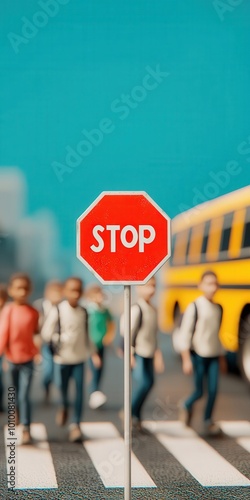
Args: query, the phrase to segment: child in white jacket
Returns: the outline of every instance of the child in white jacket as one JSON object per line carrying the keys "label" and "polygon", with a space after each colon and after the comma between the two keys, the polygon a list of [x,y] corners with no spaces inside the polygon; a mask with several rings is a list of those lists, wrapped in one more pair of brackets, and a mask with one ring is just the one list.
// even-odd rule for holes
{"label": "child in white jacket", "polygon": [[54,353],[53,356],[55,364],[55,377],[61,393],[61,407],[57,413],[56,419],[57,425],[63,425],[67,422],[69,405],[68,396],[68,387],[70,378],[73,378],[76,386],[73,415],[69,431],[69,440],[72,442],[80,441],[82,437],[80,427],[83,403],[83,393],[84,365],[91,355],[92,359],[96,366],[100,366],[100,359],[98,355],[95,351],[95,347],[89,338],[88,331],[88,318],[86,309],[79,305],[79,301],[82,295],[83,289],[82,279],[71,277],[66,280],[63,289],[63,295],[65,299],[57,306],[53,306],[43,326],[41,334],[44,341],[52,344]]}
{"label": "child in white jacket", "polygon": [[[157,334],[158,330],[157,313],[156,308],[152,305],[151,301],[155,293],[156,281],[153,276],[145,285],[136,287],[138,298],[137,303],[132,306],[131,313],[131,326],[132,344],[131,365],[133,369],[132,406],[132,421],[133,431],[142,431],[141,422],[141,417],[143,405],[151,390],[154,384],[154,376],[155,370],[159,373],[164,372],[164,363],[162,354],[157,345]],[[123,328],[124,316],[121,319],[121,335],[123,335]],[[122,417],[122,412],[119,413]]]}
{"label": "child in white jacket", "polygon": [[222,310],[221,306],[213,301],[214,296],[219,287],[217,276],[213,271],[207,271],[202,275],[199,287],[203,294],[194,302],[189,305],[184,314],[180,330],[182,364],[184,375],[194,374],[194,392],[180,406],[180,412],[179,417],[186,425],[190,424],[193,412],[193,406],[196,401],[202,397],[204,389],[204,379],[207,378],[207,391],[208,395],[207,402],[204,413],[203,426],[203,434],[212,435],[216,435],[221,432],[219,426],[212,421],[212,414],[218,390],[219,370],[219,364],[225,372],[226,367],[223,349],[219,339],[219,334],[222,318]]}

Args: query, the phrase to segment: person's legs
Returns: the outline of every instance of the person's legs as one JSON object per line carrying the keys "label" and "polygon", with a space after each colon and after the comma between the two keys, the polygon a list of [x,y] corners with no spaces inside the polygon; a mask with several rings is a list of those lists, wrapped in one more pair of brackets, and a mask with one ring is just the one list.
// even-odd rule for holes
{"label": "person's legs", "polygon": [[55,377],[56,381],[60,394],[60,403],[61,407],[58,411],[56,417],[56,421],[57,425],[62,426],[66,423],[67,420],[69,403],[68,398],[68,387],[72,369],[72,365],[67,365],[59,364],[55,363]]}
{"label": "person's legs", "polygon": [[74,407],[72,419],[72,422],[69,427],[69,440],[72,442],[82,442],[82,435],[80,427],[81,418],[82,414],[83,400],[83,389],[84,367],[84,363],[80,363],[72,366],[72,377],[75,383],[75,392]]}
{"label": "person's legs", "polygon": [[141,418],[141,413],[142,407],[153,385],[154,379],[153,358],[144,358],[135,354],[135,358],[136,364],[133,373],[134,381],[137,381],[136,387],[133,383],[132,392],[132,416],[137,418],[140,422]]}
{"label": "person's legs", "polygon": [[84,367],[84,363],[80,363],[72,366],[72,378],[74,379],[75,383],[75,392],[74,409],[72,419],[72,423],[74,423],[78,425],[81,421],[82,412],[83,404],[83,389]]}
{"label": "person's legs", "polygon": [[29,428],[31,423],[31,413],[30,392],[33,373],[33,361],[28,361],[30,362],[24,363],[19,365],[19,392],[18,397],[20,412],[20,423],[25,427]]}
{"label": "person's legs", "polygon": [[100,347],[97,352],[101,359],[102,363],[101,367],[100,368],[96,368],[93,363],[92,359],[90,358],[89,362],[90,368],[91,369],[92,379],[90,385],[90,394],[91,394],[99,390],[101,378],[103,372],[104,352],[104,347]]}
{"label": "person's legs", "polygon": [[43,344],[41,349],[42,353],[43,360],[42,363],[42,381],[45,391],[46,395],[48,395],[51,383],[52,383],[53,379],[53,370],[54,366],[53,357],[52,353],[48,344]]}
{"label": "person's legs", "polygon": [[3,410],[3,392],[4,388],[3,383],[3,376],[2,363],[2,359],[4,358],[0,357],[0,412],[4,411]]}
{"label": "person's legs", "polygon": [[60,364],[62,365],[58,365],[59,369],[59,374],[58,381],[61,397],[61,403],[63,408],[68,409],[69,405],[68,396],[68,387],[71,374],[72,370],[72,365],[68,365]]}
{"label": "person's legs", "polygon": [[10,372],[12,383],[15,388],[15,396],[16,414],[16,426],[19,422],[19,366],[18,364],[10,363],[9,364]]}
{"label": "person's legs", "polygon": [[195,388],[193,393],[191,395],[184,403],[184,407],[189,411],[191,411],[194,403],[203,396],[203,384],[205,371],[205,367],[204,358],[201,357],[195,353],[193,353],[192,356],[193,370],[194,380],[194,384]]}
{"label": "person's legs", "polygon": [[106,395],[101,391],[100,390],[100,385],[103,372],[104,364],[104,347],[100,347],[97,352],[100,358],[102,363],[100,368],[96,368],[93,363],[91,358],[89,362],[92,374],[92,379],[90,385],[90,391],[89,406],[91,409],[95,409],[99,408],[104,404],[106,403],[107,399]]}
{"label": "person's legs", "polygon": [[61,365],[55,362],[54,365],[54,375],[53,379],[56,387],[59,392],[61,392]]}
{"label": "person's legs", "polygon": [[219,371],[219,360],[217,356],[216,358],[212,358],[207,360],[207,383],[208,397],[204,415],[204,421],[210,421],[211,419],[214,406],[218,389]]}

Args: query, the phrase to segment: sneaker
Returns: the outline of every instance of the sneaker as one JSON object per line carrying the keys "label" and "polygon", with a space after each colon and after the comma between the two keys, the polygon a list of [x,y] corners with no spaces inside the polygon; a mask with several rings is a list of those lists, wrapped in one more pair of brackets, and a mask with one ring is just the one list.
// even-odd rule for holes
{"label": "sneaker", "polygon": [[[136,417],[135,416],[131,416],[131,426],[132,432],[141,432],[142,428],[141,421]],[[124,409],[121,409],[118,413],[122,426],[123,430],[124,428],[124,422],[125,418]]]}
{"label": "sneaker", "polygon": [[107,400],[107,397],[100,391],[95,391],[90,395],[89,402],[89,407],[94,410],[99,408],[105,404]]}
{"label": "sneaker", "polygon": [[24,427],[22,431],[22,435],[21,442],[22,445],[27,445],[32,443],[32,437],[31,439],[30,429],[25,427]]}
{"label": "sneaker", "polygon": [[59,409],[56,415],[56,424],[59,426],[64,426],[66,423],[68,416],[68,412],[67,408],[63,408]]}
{"label": "sneaker", "polygon": [[181,422],[186,426],[190,426],[192,415],[192,411],[187,409],[184,405],[184,403],[182,402],[178,404],[179,410],[179,412],[178,417],[180,422]]}
{"label": "sneaker", "polygon": [[141,432],[142,430],[142,425],[140,420],[136,417],[132,416],[131,423],[132,433],[134,433]]}
{"label": "sneaker", "polygon": [[69,441],[72,442],[82,442],[82,435],[81,430],[78,424],[71,424],[69,427]]}
{"label": "sneaker", "polygon": [[210,436],[221,436],[222,434],[222,430],[219,426],[219,425],[209,420],[203,423],[203,428],[202,435],[205,436],[209,437]]}

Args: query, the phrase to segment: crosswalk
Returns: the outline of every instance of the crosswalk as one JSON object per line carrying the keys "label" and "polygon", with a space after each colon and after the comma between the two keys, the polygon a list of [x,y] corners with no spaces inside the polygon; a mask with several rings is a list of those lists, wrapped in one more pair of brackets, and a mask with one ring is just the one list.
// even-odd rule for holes
{"label": "crosswalk", "polygon": [[[118,431],[112,423],[108,422],[100,423],[85,423],[80,426],[85,437],[84,445],[103,483],[106,488],[120,488],[124,487],[124,441],[121,437]],[[132,487],[137,488],[155,488],[156,486],[151,478],[137,458],[132,452],[131,465],[131,479]]]}
{"label": "crosswalk", "polygon": [[[143,426],[155,440],[155,446],[159,443],[166,451],[166,468],[169,455],[170,453],[181,467],[189,474],[193,481],[205,488],[218,487],[250,487],[250,465],[248,477],[241,472],[214,448],[212,441],[208,443],[193,430],[184,426],[179,421],[144,421]],[[6,482],[10,479],[13,469],[11,465],[11,445],[15,452],[15,489],[44,489],[51,490],[60,489],[60,483],[53,458],[53,453],[48,441],[46,427],[39,422],[31,425],[32,445],[20,446],[20,431],[18,427],[14,438],[10,438],[5,426],[5,455],[7,470]],[[95,470],[104,488],[124,488],[124,440],[112,422],[84,422],[80,425],[84,436],[82,449],[87,456],[91,465]],[[250,421],[221,421],[220,425],[224,433],[230,440],[243,448],[245,452],[250,453]],[[157,488],[157,479],[151,477],[150,472],[143,461],[142,456],[140,461],[134,452],[132,458],[132,488]],[[149,448],[147,452],[151,453],[153,449]],[[65,444],[65,454],[68,448]],[[12,487],[10,482],[7,487]]]}
{"label": "crosswalk", "polygon": [[250,453],[250,422],[246,421],[230,422],[232,421],[222,421],[221,420],[220,425],[224,433],[230,437],[235,438],[237,443],[243,448]]}
{"label": "crosswalk", "polygon": [[[20,428],[17,426],[14,437],[9,435],[6,426],[5,429],[5,450],[6,456],[7,474],[10,475],[13,473],[13,466],[15,471],[15,489],[53,489],[58,488],[57,481],[52,458],[47,439],[47,434],[45,426],[39,423],[40,424],[33,424],[31,428],[31,433],[33,441],[32,446],[20,446],[21,438]],[[11,488],[11,483],[8,484]]]}
{"label": "crosswalk", "polygon": [[145,425],[148,430],[155,433],[156,437],[160,442],[181,464],[201,485],[206,487],[225,486],[250,486],[250,480],[244,476],[207,443],[202,439],[190,428],[186,427],[180,422],[146,422]]}

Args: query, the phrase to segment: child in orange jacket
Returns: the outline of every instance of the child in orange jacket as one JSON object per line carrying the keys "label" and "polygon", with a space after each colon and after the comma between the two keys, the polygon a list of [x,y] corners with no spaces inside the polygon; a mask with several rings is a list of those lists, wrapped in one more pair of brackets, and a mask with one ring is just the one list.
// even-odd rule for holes
{"label": "child in orange jacket", "polygon": [[13,386],[15,387],[16,405],[16,410],[17,416],[20,411],[20,422],[23,426],[22,439],[22,444],[27,444],[31,442],[30,428],[31,418],[30,392],[33,373],[33,360],[38,353],[38,349],[34,343],[33,338],[34,334],[38,333],[38,324],[39,314],[33,307],[28,304],[27,300],[31,290],[31,281],[28,275],[17,273],[10,278],[8,289],[8,293],[12,299],[12,303],[6,304],[1,314],[0,331],[0,355],[5,354],[6,358],[9,362]]}

